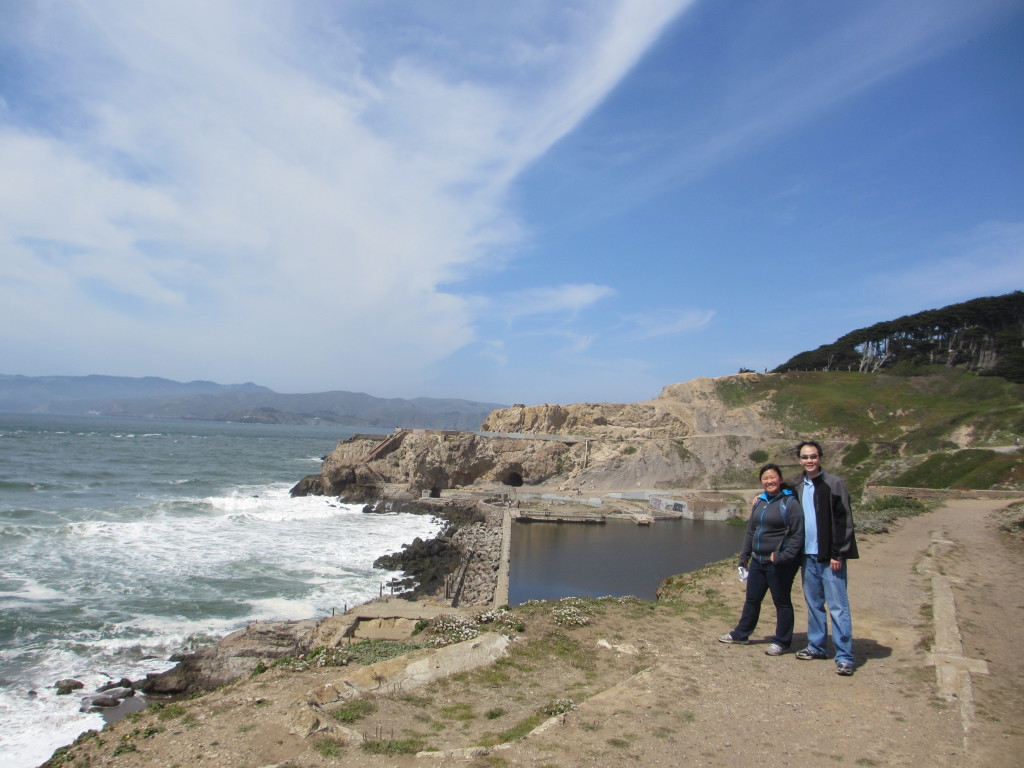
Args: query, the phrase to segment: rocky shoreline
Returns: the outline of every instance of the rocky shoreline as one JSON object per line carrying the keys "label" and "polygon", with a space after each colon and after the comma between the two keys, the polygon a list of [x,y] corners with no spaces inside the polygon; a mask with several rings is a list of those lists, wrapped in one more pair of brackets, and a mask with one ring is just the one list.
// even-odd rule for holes
{"label": "rocky shoreline", "polygon": [[402,570],[406,575],[392,584],[397,593],[349,609],[346,613],[326,618],[295,621],[255,622],[194,653],[170,658],[176,664],[164,672],[148,674],[144,679],[110,681],[85,694],[83,682],[70,677],[54,683],[59,695],[81,695],[81,712],[99,712],[109,724],[145,707],[147,697],[170,699],[207,692],[253,672],[259,665],[279,658],[304,656],[317,646],[331,644],[350,633],[359,616],[379,613],[380,606],[388,606],[385,612],[409,613],[408,609],[396,609],[395,599],[413,605],[429,606],[420,613],[434,615],[442,608],[456,612],[463,608],[479,608],[493,604],[502,552],[502,509],[483,500],[467,499],[378,501],[363,508],[364,514],[402,513],[432,515],[447,521],[439,535],[429,540],[416,539],[397,552],[379,557],[373,565],[386,570]]}
{"label": "rocky shoreline", "polygon": [[[114,764],[127,768],[180,765],[273,766],[404,768],[427,765],[555,765],[572,768],[633,762],[646,765],[732,765],[770,761],[773,754],[796,768],[835,764],[986,768],[1017,765],[1024,742],[1024,671],[1017,662],[1020,614],[1005,608],[1024,601],[1024,561],[1019,540],[1020,504],[1009,521],[997,501],[952,500],[936,511],[899,521],[887,535],[866,535],[851,585],[851,603],[856,607],[856,675],[837,678],[832,663],[765,656],[771,622],[745,647],[723,645],[715,639],[738,615],[744,595],[733,568],[724,562],[671,580],[654,603],[613,598],[530,603],[513,610],[522,625],[504,634],[489,633],[439,649],[425,649],[369,665],[346,668],[274,666],[198,698],[149,709],[57,751],[47,768]],[[332,617],[313,623],[319,637],[340,639],[357,618],[369,632],[411,624],[422,610],[453,611],[445,604],[386,598],[361,607],[360,616]]]}

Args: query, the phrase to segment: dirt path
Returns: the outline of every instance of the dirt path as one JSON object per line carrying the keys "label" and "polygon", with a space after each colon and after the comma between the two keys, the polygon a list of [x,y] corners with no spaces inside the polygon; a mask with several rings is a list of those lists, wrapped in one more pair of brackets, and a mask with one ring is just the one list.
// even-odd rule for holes
{"label": "dirt path", "polygon": [[[792,653],[774,659],[763,653],[774,617],[768,604],[751,646],[727,646],[714,639],[736,623],[744,591],[732,567],[712,569],[692,582],[693,604],[610,603],[595,611],[591,625],[567,628],[553,624],[547,607],[524,608],[527,632],[512,645],[523,649],[500,669],[433,684],[410,695],[380,695],[377,713],[351,726],[368,738],[381,732],[397,738],[416,733],[442,751],[473,747],[546,701],[570,697],[579,707],[529,734],[487,751],[445,752],[429,757],[368,755],[353,743],[317,749],[317,739],[296,732],[294,714],[309,689],[346,673],[336,668],[298,674],[277,669],[188,703],[186,714],[171,720],[149,713],[113,725],[96,740],[87,740],[63,765],[161,766],[217,765],[233,768],[347,766],[408,768],[426,766],[563,768],[619,766],[898,766],[994,768],[1020,765],[1024,747],[1024,670],[1021,641],[1024,631],[1024,546],[998,531],[991,515],[1004,501],[956,501],[935,512],[905,521],[892,534],[863,538],[861,559],[850,564],[850,586],[858,669],[853,677],[837,677],[833,661],[798,661]],[[805,615],[797,586],[797,649],[804,641]]]}
{"label": "dirt path", "polygon": [[[997,530],[988,513],[1004,505],[989,501],[956,501],[933,513],[909,520],[894,533],[865,540],[860,560],[850,565],[850,586],[858,670],[851,679],[836,676],[833,661],[797,661],[792,654],[774,659],[763,654],[768,640],[745,647],[714,643],[714,633],[731,629],[731,623],[677,627],[678,643],[667,642],[660,631],[647,640],[658,645],[660,660],[651,672],[611,696],[588,702],[562,728],[516,751],[526,758],[545,742],[553,766],[610,765],[607,749],[570,757],[560,745],[594,743],[585,722],[617,723],[603,728],[631,735],[625,753],[647,765],[712,766],[742,765],[791,766],[851,765],[906,766],[1019,766],[1024,745],[1024,666],[1021,662],[1021,638],[1024,631],[1024,559],[1021,546]],[[936,636],[951,632],[962,634],[962,661],[945,659],[960,669],[956,696],[942,696],[930,655]],[[955,609],[954,626],[934,627],[933,575],[951,585]],[[742,588],[732,575],[719,583],[737,617],[742,601]],[[757,631],[768,633],[774,615],[769,606]],[[961,712],[964,692],[973,693],[973,712]],[[806,627],[806,612],[798,606],[797,628]],[[966,671],[986,666],[988,675]],[[794,648],[807,638],[799,632]]]}

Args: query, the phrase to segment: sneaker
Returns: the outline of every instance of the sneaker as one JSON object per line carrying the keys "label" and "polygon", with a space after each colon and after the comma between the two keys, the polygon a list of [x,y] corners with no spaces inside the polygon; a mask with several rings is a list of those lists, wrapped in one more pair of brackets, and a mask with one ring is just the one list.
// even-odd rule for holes
{"label": "sneaker", "polygon": [[847,662],[838,662],[836,671],[839,676],[852,676],[854,673],[854,664]]}
{"label": "sneaker", "polygon": [[718,638],[719,642],[730,644],[746,645],[749,641],[745,639],[735,639],[731,633],[726,634],[722,635]]}
{"label": "sneaker", "polygon": [[771,643],[765,651],[765,654],[771,656],[780,656],[786,653],[787,649],[780,645],[776,643]]}
{"label": "sneaker", "polygon": [[813,651],[809,648],[805,648],[798,651],[795,655],[798,660],[822,660],[827,658],[826,654]]}

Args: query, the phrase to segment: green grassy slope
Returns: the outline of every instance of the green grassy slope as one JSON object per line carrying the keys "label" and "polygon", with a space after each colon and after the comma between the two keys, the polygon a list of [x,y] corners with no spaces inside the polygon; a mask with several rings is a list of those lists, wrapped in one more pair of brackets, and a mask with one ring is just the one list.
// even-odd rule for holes
{"label": "green grassy slope", "polygon": [[[1024,386],[998,377],[980,377],[958,369],[936,367],[919,376],[833,372],[793,372],[769,376],[738,376],[718,380],[717,392],[726,405],[740,406],[762,402],[765,415],[781,423],[790,434],[836,443],[841,454],[829,456],[829,466],[846,475],[852,487],[859,488],[866,482],[936,488],[981,488],[1024,487],[1024,454],[997,452],[987,448],[1012,445],[1016,437],[1024,435]],[[959,444],[969,444],[970,450],[959,450]]]}

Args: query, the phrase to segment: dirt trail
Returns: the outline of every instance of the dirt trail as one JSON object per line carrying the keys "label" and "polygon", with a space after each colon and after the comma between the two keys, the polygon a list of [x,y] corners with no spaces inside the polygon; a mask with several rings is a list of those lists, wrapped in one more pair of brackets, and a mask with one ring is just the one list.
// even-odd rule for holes
{"label": "dirt trail", "polygon": [[[470,701],[481,715],[434,734],[451,748],[474,746],[488,726],[481,714],[498,705],[513,709],[515,697],[534,701],[555,692],[583,703],[530,735],[488,752],[423,756],[365,754],[354,743],[329,756],[316,752],[313,739],[295,733],[288,721],[306,690],[341,672],[326,670],[299,675],[276,671],[188,703],[190,720],[117,722],[101,735],[105,745],[87,744],[89,765],[146,766],[216,765],[234,768],[338,766],[392,767],[435,766],[565,768],[630,764],[649,766],[926,766],[930,768],[997,768],[1020,765],[1024,747],[1024,669],[1021,640],[1024,635],[1024,545],[997,530],[991,513],[1007,504],[999,501],[955,501],[932,513],[907,520],[889,535],[862,537],[861,558],[850,565],[850,589],[858,667],[854,677],[837,677],[833,661],[798,661],[792,653],[774,659],[763,654],[775,615],[768,602],[751,646],[728,646],[716,642],[717,635],[731,628],[739,614],[744,590],[731,568],[710,572],[696,586],[714,599],[714,610],[694,613],[663,606],[609,608],[590,625],[566,631],[594,662],[589,669],[536,665],[512,696],[495,681],[475,688],[469,679],[425,690],[431,709],[404,704],[400,697],[380,701],[387,714],[386,726],[398,735],[425,729],[425,719],[458,700]],[[802,647],[807,618],[796,586],[797,632],[793,648]],[[138,751],[111,754],[135,728]],[[380,726],[367,719],[354,727],[371,732]]]}
{"label": "dirt trail", "polygon": [[[657,667],[611,696],[585,704],[562,728],[514,750],[525,758],[547,744],[552,766],[607,765],[608,750],[567,756],[564,745],[594,743],[585,729],[587,720],[618,724],[615,729],[632,735],[626,753],[648,765],[717,766],[753,764],[771,766],[870,765],[887,766],[1018,766],[1024,745],[1024,665],[1020,663],[1024,628],[1024,562],[1021,545],[998,531],[989,513],[1004,504],[990,501],[955,501],[936,512],[906,521],[895,533],[865,538],[861,559],[850,564],[850,588],[858,669],[852,678],[837,677],[833,661],[797,661],[792,654],[774,658],[763,655],[774,614],[769,603],[758,628],[765,640],[745,647],[714,643],[715,632],[729,630],[731,624],[676,627],[678,642],[646,638],[660,647]],[[942,697],[930,656],[935,634],[932,605],[933,571],[951,581],[964,659],[984,662],[989,674],[960,674],[969,680],[976,708],[964,726],[960,697]],[[737,617],[742,600],[742,586],[731,576],[718,585],[726,590]],[[797,628],[806,628],[806,611],[798,606]],[[799,631],[794,648],[807,638]]]}

